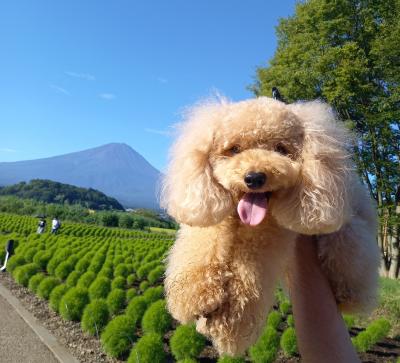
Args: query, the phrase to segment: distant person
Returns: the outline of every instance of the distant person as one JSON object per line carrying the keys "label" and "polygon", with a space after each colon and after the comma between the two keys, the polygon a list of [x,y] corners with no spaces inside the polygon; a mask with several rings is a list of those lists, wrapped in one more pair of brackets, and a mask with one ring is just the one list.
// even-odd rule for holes
{"label": "distant person", "polygon": [[45,230],[46,224],[46,220],[44,218],[40,218],[38,225],[37,232],[39,234],[43,234]]}
{"label": "distant person", "polygon": [[61,224],[58,218],[59,217],[54,217],[52,221],[52,228],[51,233],[53,234],[57,234],[58,231],[61,226]]}

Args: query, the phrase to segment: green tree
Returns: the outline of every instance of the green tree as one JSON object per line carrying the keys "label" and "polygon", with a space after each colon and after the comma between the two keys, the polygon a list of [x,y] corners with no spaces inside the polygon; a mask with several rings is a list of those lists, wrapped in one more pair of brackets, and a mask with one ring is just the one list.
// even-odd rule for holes
{"label": "green tree", "polygon": [[355,160],[361,177],[377,204],[380,221],[378,232],[378,242],[382,252],[381,273],[393,278],[399,275],[400,170],[399,166],[400,146],[400,0],[311,0],[297,3],[295,14],[290,17],[281,19],[276,29],[278,40],[278,46],[275,54],[267,66],[257,68],[255,83],[250,87],[256,96],[271,95],[271,88],[276,85],[288,101],[321,99],[331,104],[345,124],[356,133],[358,137],[355,147]]}

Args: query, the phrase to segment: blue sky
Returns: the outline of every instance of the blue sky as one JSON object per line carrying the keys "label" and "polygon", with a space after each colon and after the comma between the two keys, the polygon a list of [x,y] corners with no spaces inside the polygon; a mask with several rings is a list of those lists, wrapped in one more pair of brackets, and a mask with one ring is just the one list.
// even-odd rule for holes
{"label": "blue sky", "polygon": [[0,161],[11,161],[41,158],[85,149],[111,142],[123,142],[129,144],[161,171],[166,165],[168,148],[172,142],[169,132],[173,124],[179,121],[182,109],[217,90],[233,100],[240,100],[253,96],[245,87],[252,83],[256,67],[265,64],[273,55],[276,46],[275,27],[279,18],[288,16],[294,13],[295,0],[268,1],[262,0],[205,0],[199,1],[177,0],[140,1],[128,0],[8,0],[0,2]]}

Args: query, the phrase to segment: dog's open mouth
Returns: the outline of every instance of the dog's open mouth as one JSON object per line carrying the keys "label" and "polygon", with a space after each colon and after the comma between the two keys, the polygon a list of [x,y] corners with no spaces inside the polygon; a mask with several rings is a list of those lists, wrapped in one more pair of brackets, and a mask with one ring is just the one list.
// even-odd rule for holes
{"label": "dog's open mouth", "polygon": [[262,193],[245,193],[242,197],[238,204],[237,209],[240,218],[242,222],[247,225],[255,226],[261,223],[264,219],[267,213],[268,205],[268,200],[270,196],[271,192],[266,192]]}

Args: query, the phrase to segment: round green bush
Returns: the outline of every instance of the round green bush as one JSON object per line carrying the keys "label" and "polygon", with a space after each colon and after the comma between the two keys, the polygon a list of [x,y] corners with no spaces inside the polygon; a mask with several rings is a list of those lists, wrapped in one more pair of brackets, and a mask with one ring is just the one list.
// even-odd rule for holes
{"label": "round green bush", "polygon": [[54,288],[60,284],[60,282],[57,278],[49,276],[42,280],[37,289],[37,295],[41,298],[48,300],[51,293]]}
{"label": "round green bush", "polygon": [[274,310],[270,312],[267,318],[267,326],[276,329],[278,328],[282,320],[282,316],[279,312]]}
{"label": "round green bush", "polygon": [[138,340],[131,352],[127,363],[164,363],[166,360],[166,355],[164,351],[162,337],[159,335],[154,333],[146,334]]}
{"label": "round green bush", "polygon": [[128,353],[132,346],[135,340],[135,331],[134,326],[131,320],[126,315],[122,315],[115,318],[108,323],[101,335],[101,341],[104,349],[106,353],[113,357],[117,358],[122,356]]}
{"label": "round green bush", "polygon": [[72,271],[69,275],[66,280],[66,285],[70,287],[75,287],[78,281],[81,276],[80,272],[76,271]]}
{"label": "round green bush", "polygon": [[171,316],[166,309],[166,304],[165,300],[159,300],[150,305],[146,311],[142,319],[142,328],[145,333],[157,333],[162,335],[168,331],[171,326],[172,320]]}
{"label": "round green bush", "polygon": [[7,271],[11,273],[18,267],[24,265],[26,262],[24,257],[20,255],[15,255],[11,256],[7,264]]}
{"label": "round green bush", "polygon": [[289,312],[291,308],[291,305],[289,301],[284,301],[280,304],[279,309],[282,315],[287,315]]}
{"label": "round green bush", "polygon": [[286,356],[294,356],[298,352],[296,336],[294,328],[290,327],[283,332],[280,343],[281,347],[284,352]]}
{"label": "round green bush", "polygon": [[225,355],[221,357],[220,356],[216,363],[245,363],[245,359],[241,357],[232,357]]}
{"label": "round green bush", "polygon": [[343,315],[343,319],[345,324],[348,329],[352,328],[355,324],[355,318],[353,316],[349,315]]}
{"label": "round green bush", "polygon": [[30,263],[25,265],[17,267],[13,272],[13,276],[16,282],[26,287],[27,287],[29,282],[30,278],[38,272],[39,268],[40,267],[36,264],[34,263]]}
{"label": "round green bush", "polygon": [[99,299],[107,297],[111,289],[111,280],[105,277],[97,277],[91,285],[89,289],[89,295],[91,300]]}
{"label": "round green bush", "polygon": [[28,287],[32,292],[36,293],[38,287],[41,281],[46,277],[43,273],[39,272],[30,278],[28,285]]}
{"label": "round green bush", "polygon": [[59,312],[59,308],[60,302],[62,298],[69,289],[69,287],[65,284],[61,284],[53,289],[50,294],[49,300],[49,304],[50,308],[56,312]]}
{"label": "round green bush", "polygon": [[90,259],[87,257],[85,257],[80,260],[79,260],[75,266],[75,271],[80,272],[78,273],[82,274],[86,271],[90,264]]}
{"label": "round green bush", "polygon": [[128,274],[127,280],[126,278],[127,284],[128,286],[132,286],[133,284],[136,280],[136,275],[134,274],[130,274],[129,276]]}
{"label": "round green bush", "polygon": [[289,314],[287,317],[287,322],[288,326],[293,327],[294,327],[294,318],[292,314]]}
{"label": "round green bush", "polygon": [[92,335],[99,336],[104,327],[107,323],[109,318],[109,314],[107,302],[103,299],[96,299],[86,306],[83,313],[81,322],[82,330]]}
{"label": "round green bush", "polygon": [[357,337],[352,338],[352,342],[357,352],[362,353],[366,352],[372,345],[373,344],[371,335],[366,331],[363,331],[356,336]]}
{"label": "round green bush", "polygon": [[163,277],[165,270],[164,266],[160,265],[162,266],[158,266],[149,272],[147,279],[150,285],[153,285]]}
{"label": "round green bush", "polygon": [[170,340],[170,345],[171,351],[174,357],[178,360],[189,358],[196,358],[201,352],[204,348],[206,343],[206,339],[201,335],[197,332],[194,325],[180,325],[175,331]]}
{"label": "round green bush", "polygon": [[148,303],[146,299],[142,296],[137,296],[132,299],[128,305],[125,314],[130,318],[134,325],[135,327],[140,322],[148,306]]}
{"label": "round green bush", "polygon": [[386,319],[382,318],[371,323],[367,328],[368,333],[370,334],[373,341],[375,343],[379,341],[388,335],[389,331],[390,331],[391,325]]}
{"label": "round green bush", "polygon": [[147,303],[150,304],[154,302],[163,298],[164,296],[164,291],[163,286],[159,286],[155,287],[150,287],[144,292],[142,296],[146,299]]}
{"label": "round green bush", "polygon": [[87,288],[89,287],[96,277],[96,276],[95,272],[91,271],[87,271],[82,275],[81,276],[78,281],[76,286],[78,287]]}
{"label": "round green bush", "polygon": [[103,267],[100,271],[98,275],[98,277],[106,277],[110,279],[113,277],[113,271],[111,267],[104,267],[103,265]]}
{"label": "round green bush", "polygon": [[249,350],[249,355],[252,362],[257,363],[271,363],[275,361],[278,352],[279,344],[279,335],[276,329],[271,326],[267,325],[264,329],[261,335],[257,341]]}
{"label": "round green bush", "polygon": [[148,281],[142,281],[139,286],[139,289],[143,292],[147,290],[150,285]]}
{"label": "round green bush", "polygon": [[159,265],[159,262],[157,261],[150,261],[152,262],[145,263],[142,265],[140,267],[136,272],[137,275],[139,279],[140,280],[147,276],[149,272]]}
{"label": "round green bush", "polygon": [[33,262],[33,258],[38,251],[38,248],[34,247],[30,247],[32,248],[28,248],[24,254],[24,259],[25,257],[26,262]]}
{"label": "round green bush", "polygon": [[65,280],[68,276],[74,269],[74,265],[70,262],[69,261],[65,261],[61,263],[60,263],[55,270],[54,275],[60,279],[63,280]]}
{"label": "round green bush", "polygon": [[89,302],[89,298],[87,289],[80,287],[74,287],[65,293],[60,302],[59,308],[59,312],[62,317],[67,320],[80,321],[85,307]]}
{"label": "round green bush", "polygon": [[126,298],[128,303],[135,297],[137,296],[137,290],[135,288],[131,288],[127,290],[126,294]]}
{"label": "round green bush", "polygon": [[125,289],[126,285],[126,279],[124,277],[120,276],[118,276],[113,279],[111,287],[113,288],[111,289]]}
{"label": "round green bush", "polygon": [[40,269],[44,270],[52,257],[52,252],[50,251],[39,250],[35,255],[33,258],[33,262],[39,265],[40,267]]}
{"label": "round green bush", "polygon": [[129,272],[127,267],[126,264],[122,263],[115,268],[114,273],[114,277],[116,277],[120,276],[126,278]]}
{"label": "round green bush", "polygon": [[107,298],[107,302],[110,314],[115,315],[117,314],[124,308],[126,300],[126,294],[124,290],[120,289],[114,289],[108,294]]}

